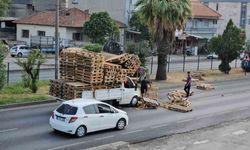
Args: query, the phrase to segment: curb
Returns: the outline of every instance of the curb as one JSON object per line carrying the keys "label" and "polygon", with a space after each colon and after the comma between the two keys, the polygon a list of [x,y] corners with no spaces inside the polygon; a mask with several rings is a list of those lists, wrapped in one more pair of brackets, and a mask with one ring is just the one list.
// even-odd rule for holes
{"label": "curb", "polygon": [[129,143],[127,142],[122,141],[118,141],[118,142],[111,143],[109,144],[101,145],[99,146],[86,149],[87,150],[129,150]]}
{"label": "curb", "polygon": [[43,101],[31,102],[22,103],[10,104],[4,105],[0,105],[0,109],[4,109],[18,107],[29,106],[41,104],[54,103],[58,101],[56,100],[47,100]]}

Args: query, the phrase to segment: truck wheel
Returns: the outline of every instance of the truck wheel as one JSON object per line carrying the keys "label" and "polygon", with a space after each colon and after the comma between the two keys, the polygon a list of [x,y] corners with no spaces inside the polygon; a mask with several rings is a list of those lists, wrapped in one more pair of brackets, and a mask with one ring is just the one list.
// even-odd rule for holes
{"label": "truck wheel", "polygon": [[136,107],[138,103],[138,98],[139,97],[135,96],[131,99],[130,105],[133,107]]}

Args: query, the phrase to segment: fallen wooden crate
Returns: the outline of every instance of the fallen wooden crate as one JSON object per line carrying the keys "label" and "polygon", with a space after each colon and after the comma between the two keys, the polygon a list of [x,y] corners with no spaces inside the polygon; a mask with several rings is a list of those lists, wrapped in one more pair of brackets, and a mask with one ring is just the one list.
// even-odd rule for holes
{"label": "fallen wooden crate", "polygon": [[142,98],[141,97],[139,102],[141,103],[138,104],[138,108],[144,109],[145,108],[151,108],[156,109],[159,105],[159,103],[155,100],[145,97]]}
{"label": "fallen wooden crate", "polygon": [[192,107],[190,106],[187,107],[175,104],[176,103],[171,103],[167,102],[165,103],[160,103],[160,107],[161,107],[171,110],[179,111],[184,112],[188,112],[192,111]]}
{"label": "fallen wooden crate", "polygon": [[207,90],[211,90],[215,89],[213,85],[205,83],[197,83],[197,86],[196,84],[197,89]]}

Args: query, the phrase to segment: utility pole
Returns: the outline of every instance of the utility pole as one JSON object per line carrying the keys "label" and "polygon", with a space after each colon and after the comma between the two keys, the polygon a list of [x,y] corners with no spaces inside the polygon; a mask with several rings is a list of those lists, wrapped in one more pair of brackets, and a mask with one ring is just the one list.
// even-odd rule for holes
{"label": "utility pole", "polygon": [[59,0],[56,0],[56,11],[55,15],[56,13],[55,20],[55,79],[58,79],[58,71],[59,73],[58,69],[59,71],[58,66],[59,48],[59,35],[58,31],[59,25]]}

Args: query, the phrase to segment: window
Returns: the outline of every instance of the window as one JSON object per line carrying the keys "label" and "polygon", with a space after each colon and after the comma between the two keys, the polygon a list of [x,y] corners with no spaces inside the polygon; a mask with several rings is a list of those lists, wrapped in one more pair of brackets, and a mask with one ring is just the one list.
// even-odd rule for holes
{"label": "window", "polygon": [[25,38],[29,38],[29,30],[22,30],[22,37]]}
{"label": "window", "polygon": [[199,25],[198,24],[197,20],[193,20],[192,23],[192,27],[195,28]]}
{"label": "window", "polygon": [[69,115],[75,115],[77,111],[77,107],[71,106],[68,104],[62,104],[56,111],[59,113]]}
{"label": "window", "polygon": [[85,114],[96,114],[97,113],[95,107],[95,105],[91,105],[83,107]]}
{"label": "window", "polygon": [[37,31],[38,36],[45,36],[45,31]]}
{"label": "window", "polygon": [[98,104],[98,107],[99,113],[113,113],[113,111],[111,111],[111,109],[108,105],[102,104]]}
{"label": "window", "polygon": [[213,24],[217,24],[217,20],[213,20]]}
{"label": "window", "polygon": [[209,21],[208,20],[204,20],[204,26],[207,27],[209,26]]}
{"label": "window", "polygon": [[247,7],[247,3],[246,2],[242,2],[241,5],[241,10],[240,23],[240,27],[245,28],[246,23],[246,19]]}
{"label": "window", "polygon": [[83,39],[83,34],[81,33],[73,33],[73,40],[78,41],[82,41]]}

